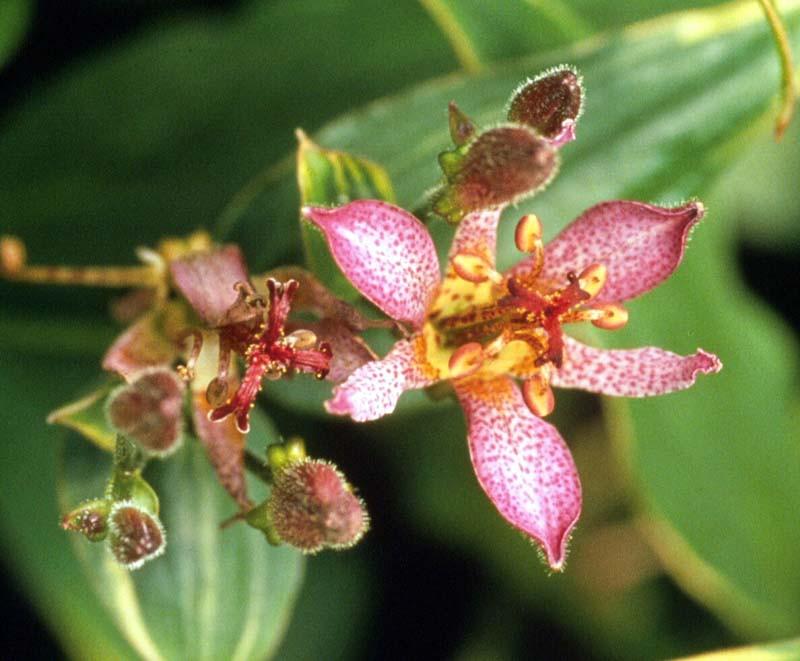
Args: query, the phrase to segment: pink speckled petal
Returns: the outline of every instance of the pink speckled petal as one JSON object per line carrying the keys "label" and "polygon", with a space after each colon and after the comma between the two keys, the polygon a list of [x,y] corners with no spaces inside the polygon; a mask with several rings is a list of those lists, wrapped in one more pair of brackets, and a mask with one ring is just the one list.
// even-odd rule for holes
{"label": "pink speckled petal", "polygon": [[334,259],[347,277],[360,292],[393,319],[411,322],[417,329],[422,326],[426,311],[440,281],[439,267],[434,244],[427,230],[419,220],[403,209],[381,201],[359,200],[338,208],[305,207],[302,211],[324,234]]}
{"label": "pink speckled petal", "polygon": [[397,342],[389,353],[382,360],[369,362],[353,372],[345,382],[334,388],[333,397],[324,404],[328,412],[339,415],[348,415],[357,422],[375,420],[393,411],[401,394],[407,390],[422,388],[435,383],[438,379],[438,372],[424,361],[424,341],[420,335]]}
{"label": "pink speckled petal", "polygon": [[[593,263],[603,263],[608,271],[607,282],[595,299],[596,303],[622,302],[647,292],[669,277],[678,266],[683,256],[690,230],[704,215],[703,205],[696,201],[679,207],[664,208],[633,201],[612,201],[599,204],[587,210],[546,246],[543,277],[563,281],[569,271],[578,272]],[[524,273],[531,267],[531,260],[525,260],[512,269],[513,274]]]}
{"label": "pink speckled petal", "polygon": [[570,452],[557,430],[553,426],[532,414],[524,402],[518,387],[506,376],[489,381],[460,382],[456,386],[456,392],[466,414],[471,459],[480,484],[492,502],[507,521],[541,543],[551,569],[562,570],[569,536],[580,514],[582,498],[579,477]]}
{"label": "pink speckled petal", "polygon": [[567,337],[565,341],[565,358],[562,367],[554,371],[551,384],[561,387],[580,389],[615,396],[641,397],[664,394],[688,388],[694,384],[698,375],[718,372],[723,367],[716,355],[698,349],[695,354],[683,356],[655,347],[650,347],[628,350],[609,350],[593,348]]}
{"label": "pink speckled petal", "polygon": [[174,260],[170,264],[170,269],[175,286],[204,320],[212,327],[222,324],[226,314],[238,299],[238,293],[233,286],[238,282],[248,282],[247,270],[243,256],[239,248],[234,245],[227,245],[208,252],[199,252]]}
{"label": "pink speckled petal", "polygon": [[450,259],[459,253],[479,254],[493,267],[495,262],[497,225],[505,205],[503,207],[474,211],[466,215],[458,226],[452,242],[449,254]]}

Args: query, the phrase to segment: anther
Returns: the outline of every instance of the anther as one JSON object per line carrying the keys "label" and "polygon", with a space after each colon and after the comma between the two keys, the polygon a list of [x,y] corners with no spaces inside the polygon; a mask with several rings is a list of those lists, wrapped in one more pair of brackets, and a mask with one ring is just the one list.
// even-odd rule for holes
{"label": "anther", "polygon": [[628,320],[628,311],[620,305],[614,304],[609,304],[594,309],[602,314],[600,317],[592,320],[592,324],[597,327],[607,330],[616,330],[625,326]]}
{"label": "anther", "polygon": [[540,372],[522,383],[522,394],[526,405],[533,414],[539,417],[544,417],[548,415],[553,411],[555,404],[555,399],[547,378]]}
{"label": "anther", "polygon": [[516,227],[515,234],[515,242],[517,249],[528,254],[534,252],[541,243],[543,231],[540,219],[534,214],[528,214],[521,217]]}
{"label": "anther", "polygon": [[298,329],[285,337],[283,342],[287,347],[299,350],[313,349],[317,343],[317,338],[316,334],[309,330],[305,329]]}
{"label": "anther", "polygon": [[503,280],[502,275],[493,269],[489,263],[481,256],[465,253],[458,253],[452,258],[451,262],[455,271],[459,277],[473,283],[480,283],[490,280],[496,284],[501,284]]}
{"label": "anther", "polygon": [[603,264],[595,263],[583,270],[578,277],[578,282],[581,290],[587,293],[590,298],[594,298],[602,289],[606,282],[607,278],[607,269]]}
{"label": "anther", "polygon": [[459,347],[454,351],[449,360],[450,378],[459,378],[468,376],[475,373],[480,367],[483,362],[485,357],[482,346],[476,342],[470,342]]}

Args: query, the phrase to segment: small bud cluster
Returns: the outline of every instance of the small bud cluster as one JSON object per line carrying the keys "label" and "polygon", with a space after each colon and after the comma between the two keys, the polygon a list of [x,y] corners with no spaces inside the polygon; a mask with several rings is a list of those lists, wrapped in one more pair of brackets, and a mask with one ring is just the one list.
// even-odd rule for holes
{"label": "small bud cluster", "polygon": [[137,569],[163,553],[166,545],[166,534],[158,516],[159,502],[154,491],[141,475],[141,455],[138,448],[130,441],[121,435],[118,437],[113,470],[104,497],[87,501],[62,517],[61,525],[64,530],[79,532],[92,542],[106,541],[110,552],[118,563],[129,570]]}
{"label": "small bud cluster", "polygon": [[555,175],[558,168],[558,149],[575,138],[575,125],[581,111],[583,98],[580,77],[570,67],[558,67],[522,84],[512,95],[508,105],[507,123],[481,131],[454,103],[450,103],[450,134],[456,148],[439,154],[439,162],[444,174],[444,183],[434,194],[433,211],[450,222],[457,223],[470,211],[513,203],[544,188]]}

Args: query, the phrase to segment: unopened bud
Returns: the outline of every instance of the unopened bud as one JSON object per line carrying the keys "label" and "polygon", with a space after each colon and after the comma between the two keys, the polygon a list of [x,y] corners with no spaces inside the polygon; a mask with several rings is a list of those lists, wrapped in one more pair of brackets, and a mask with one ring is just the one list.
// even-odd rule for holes
{"label": "unopened bud", "polygon": [[[555,174],[557,167],[557,154],[551,143],[526,126],[501,126],[482,133],[474,142],[470,143],[463,155],[457,152],[456,160],[443,167],[447,182],[437,194],[432,209],[451,223],[457,223],[469,212],[514,202],[543,188]],[[455,152],[445,152],[440,158],[441,164],[444,157]]]}
{"label": "unopened bud", "polygon": [[556,147],[574,139],[574,126],[581,112],[583,97],[580,77],[571,67],[560,67],[545,72],[539,76],[520,85],[512,95],[508,105],[508,120],[532,127],[541,135],[551,141]]}
{"label": "unopened bud", "polygon": [[162,554],[166,545],[166,539],[164,530],[159,518],[131,501],[121,501],[114,504],[108,517],[109,527],[108,539],[111,551],[115,559],[122,565],[130,570],[137,569],[150,560]]}
{"label": "unopened bud", "polygon": [[177,449],[182,438],[183,426],[183,398],[185,387],[180,378],[170,370],[165,368],[154,368],[146,371],[130,384],[120,387],[111,394],[107,406],[108,419],[111,425],[122,434],[136,441],[147,453],[158,456],[166,456]]}
{"label": "unopened bud", "polygon": [[267,462],[270,468],[273,472],[277,472],[289,465],[306,459],[306,454],[304,442],[301,437],[293,437],[284,442],[272,444],[267,447]]}
{"label": "unopened bud", "polygon": [[108,517],[111,506],[110,500],[102,499],[95,499],[83,503],[62,517],[61,526],[64,530],[82,533],[89,541],[100,541],[106,538],[108,530]]}
{"label": "unopened bud", "polygon": [[271,495],[267,505],[267,510],[270,527],[280,539],[306,553],[315,553],[325,548],[340,549],[349,548],[359,541],[368,528],[369,521],[363,502],[353,493],[352,488],[333,464],[320,460],[306,459],[287,466],[275,474]]}
{"label": "unopened bud", "polygon": [[19,238],[8,235],[0,236],[0,274],[12,277],[25,267],[27,258],[27,254],[25,245]]}

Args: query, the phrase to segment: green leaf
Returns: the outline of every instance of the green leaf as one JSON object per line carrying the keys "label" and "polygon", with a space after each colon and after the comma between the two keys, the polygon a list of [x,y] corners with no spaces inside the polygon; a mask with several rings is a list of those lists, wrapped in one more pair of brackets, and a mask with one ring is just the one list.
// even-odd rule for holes
{"label": "green leaf", "polygon": [[800,657],[800,638],[791,640],[727,649],[686,657],[682,661],[792,661]]}
{"label": "green leaf", "polygon": [[32,2],[28,0],[4,0],[0,5],[0,69],[12,58],[19,47],[26,34],[32,18],[33,12]]}
{"label": "green leaf", "polygon": [[726,179],[711,202],[712,215],[698,231],[680,270],[670,281],[630,307],[632,321],[625,330],[613,336],[614,346],[658,345],[689,353],[699,345],[718,353],[725,366],[720,374],[705,378],[687,392],[632,403],[608,399],[612,425],[623,458],[641,494],[641,505],[650,517],[645,529],[661,558],[684,588],[713,608],[731,626],[746,635],[783,635],[796,631],[800,621],[800,568],[794,560],[800,539],[795,513],[800,510],[800,456],[797,451],[797,417],[790,414],[796,399],[797,346],[786,330],[751,297],[735,273],[735,250],[726,221],[728,188]]}
{"label": "green leaf", "polygon": [[[303,132],[298,132],[297,179],[302,205],[310,204],[328,206],[337,206],[358,199],[380,199],[391,202],[396,201],[390,180],[384,169],[371,161],[343,152],[323,148],[315,144]],[[344,276],[331,257],[327,244],[320,232],[308,222],[301,220],[301,229],[307,265],[333,293],[345,299],[356,300],[358,293]]]}
{"label": "green leaf", "polygon": [[109,426],[105,410],[105,399],[112,389],[112,384],[107,384],[80,399],[60,407],[49,414],[46,422],[53,424],[59,424],[78,432],[102,450],[113,453],[116,442],[116,432]]}
{"label": "green leaf", "polygon": [[600,31],[618,28],[626,24],[674,11],[717,4],[716,0],[667,0],[656,3],[645,0],[629,0],[623,3],[591,0],[505,0],[500,6],[478,0],[420,0],[422,4],[437,24],[466,72],[477,73],[491,63],[547,51],[596,34]]}
{"label": "green leaf", "polygon": [[[233,502],[218,484],[200,442],[188,437],[182,449],[167,460],[151,463],[143,474],[159,495],[167,540],[166,553],[133,573],[118,566],[102,543],[91,544],[78,535],[73,536],[77,552],[84,564],[88,583],[109,611],[123,635],[140,656],[146,658],[241,659],[264,658],[274,652],[286,629],[302,574],[302,556],[291,548],[270,546],[262,535],[240,523],[221,530],[220,523],[236,511]],[[61,486],[61,502],[65,509],[90,496],[102,493],[108,465],[94,448],[70,439],[64,454],[64,474]],[[266,424],[261,416],[253,415],[253,437],[263,444],[267,439]],[[250,485],[255,497],[264,497],[265,488]]]}

